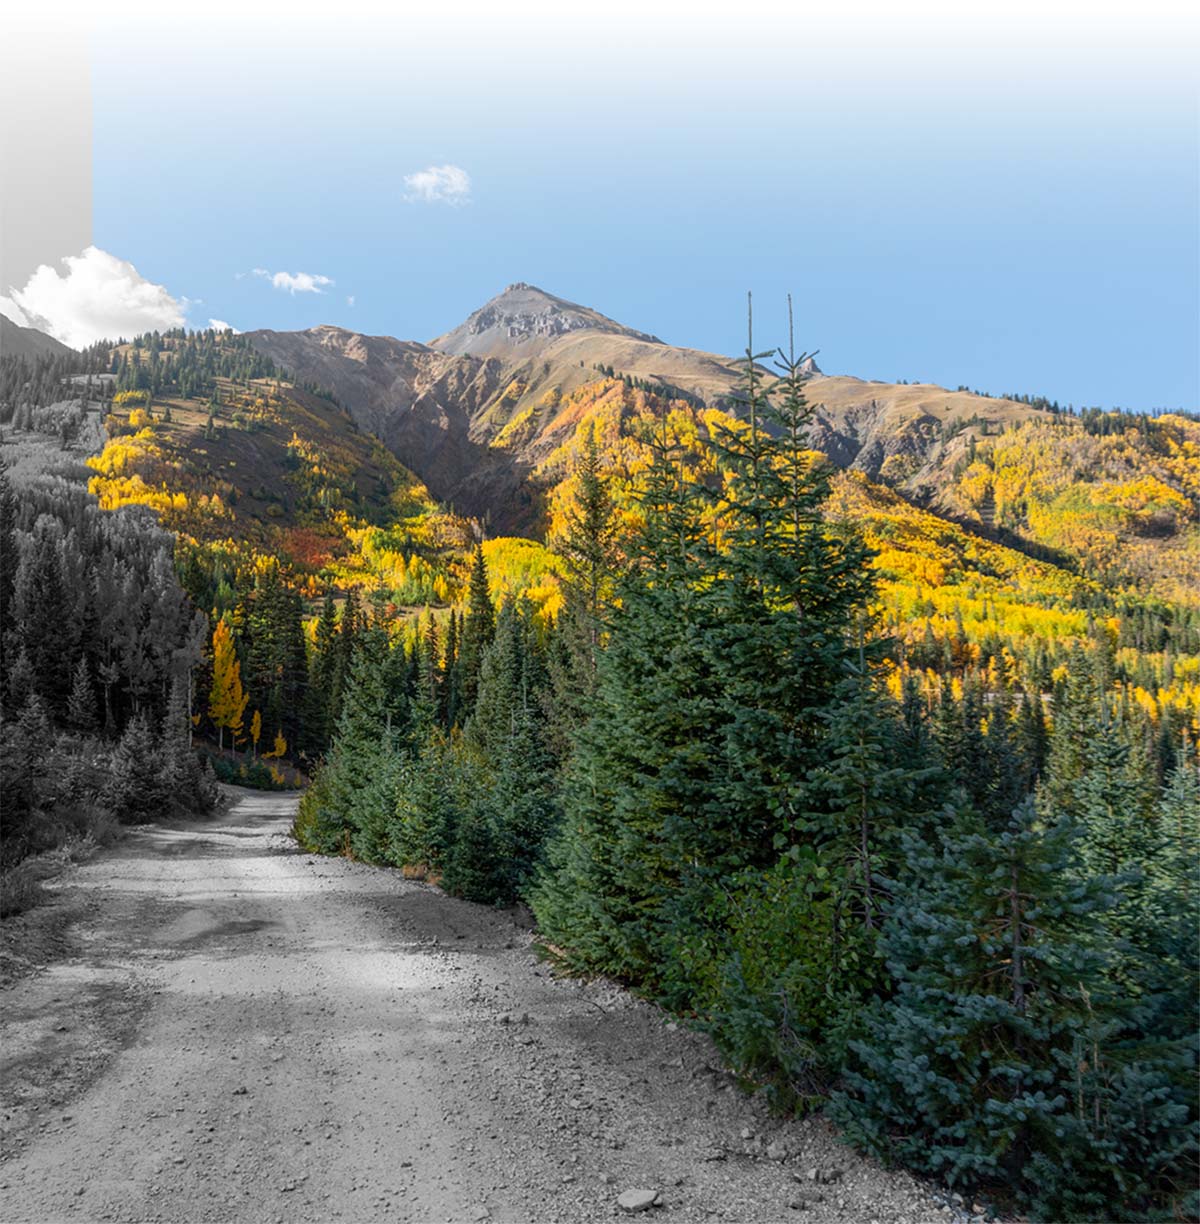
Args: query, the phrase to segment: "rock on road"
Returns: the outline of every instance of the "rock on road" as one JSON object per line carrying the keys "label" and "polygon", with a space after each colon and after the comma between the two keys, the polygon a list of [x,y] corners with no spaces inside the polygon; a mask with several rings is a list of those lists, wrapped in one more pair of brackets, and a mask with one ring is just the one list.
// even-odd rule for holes
{"label": "rock on road", "polygon": [[288,835],[297,797],[241,792],[233,808],[214,820],[142,828],[55,883],[51,905],[63,915],[65,945],[50,965],[5,989],[0,1027],[0,1221],[444,1221],[579,1222],[623,1216],[617,1197],[634,1187],[659,1193],[647,1216],[659,1220],[907,1222],[950,1218],[919,1183],[881,1169],[841,1146],[821,1121],[781,1123],[733,1088],[707,1042],[611,984],[557,980],[535,959],[530,934],[512,915],[456,900],[393,871],[302,854]]}

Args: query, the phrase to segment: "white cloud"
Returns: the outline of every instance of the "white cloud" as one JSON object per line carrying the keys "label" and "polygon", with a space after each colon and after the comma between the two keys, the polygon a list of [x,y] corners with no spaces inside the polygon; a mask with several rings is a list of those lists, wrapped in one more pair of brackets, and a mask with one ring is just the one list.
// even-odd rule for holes
{"label": "white cloud", "polygon": [[231,331],[235,334],[241,334],[240,329],[233,327],[230,323],[214,318],[209,318],[208,325],[210,329],[218,331]]}
{"label": "white cloud", "polygon": [[0,294],[0,314],[4,315],[12,322],[20,326],[29,326],[27,317],[18,305],[11,298]]}
{"label": "white cloud", "polygon": [[101,339],[115,339],[153,330],[165,330],[184,325],[188,300],[174,298],[164,287],[144,280],[133,265],[91,245],[79,255],[65,257],[61,262],[67,270],[62,274],[47,264],[39,266],[22,289],[11,289],[11,299],[0,299],[0,307],[6,314],[14,303],[25,320],[24,325],[36,327],[74,348],[82,348]]}
{"label": "white cloud", "polygon": [[355,305],[355,300],[356,300],[354,295],[348,295],[346,298],[346,302],[347,306],[352,307]]}
{"label": "white cloud", "polygon": [[253,268],[253,276],[268,280],[276,289],[294,294],[302,292],[307,293],[323,293],[323,287],[336,283],[330,278],[323,275],[304,272],[290,273],[283,271],[272,273],[264,268]]}
{"label": "white cloud", "polygon": [[470,199],[471,181],[467,172],[458,166],[449,164],[440,166],[432,166],[405,176],[404,181],[406,192],[405,198],[406,202],[444,203],[456,206],[468,203]]}

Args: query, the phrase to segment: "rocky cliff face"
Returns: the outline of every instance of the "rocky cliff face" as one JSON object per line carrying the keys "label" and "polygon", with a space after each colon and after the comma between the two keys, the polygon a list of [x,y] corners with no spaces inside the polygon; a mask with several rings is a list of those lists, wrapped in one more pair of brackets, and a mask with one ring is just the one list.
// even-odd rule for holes
{"label": "rocky cliff face", "polygon": [[470,315],[463,324],[430,342],[430,347],[450,354],[482,356],[509,356],[514,349],[542,345],[563,336],[584,331],[619,336],[651,344],[661,344],[657,337],[630,329],[589,308],[576,305],[523,282],[519,282],[509,286],[498,296]]}

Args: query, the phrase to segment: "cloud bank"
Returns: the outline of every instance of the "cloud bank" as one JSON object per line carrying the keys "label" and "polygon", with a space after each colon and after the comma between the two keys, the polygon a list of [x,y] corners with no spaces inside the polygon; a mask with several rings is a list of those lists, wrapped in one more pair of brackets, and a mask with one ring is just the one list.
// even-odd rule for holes
{"label": "cloud bank", "polygon": [[241,334],[240,329],[234,327],[229,323],[220,319],[210,318],[208,322],[209,328],[216,331],[230,331],[235,334]]}
{"label": "cloud bank", "polygon": [[267,280],[277,289],[293,294],[300,293],[322,293],[325,286],[332,286],[335,282],[327,276],[305,272],[290,273],[283,271],[273,273],[263,268],[256,268],[251,271],[254,276]]}
{"label": "cloud bank", "polygon": [[471,180],[467,172],[459,166],[449,164],[440,166],[432,166],[405,176],[404,181],[406,190],[405,201],[412,203],[444,203],[456,206],[468,203],[470,199]]}
{"label": "cloud bank", "polygon": [[79,255],[62,258],[63,273],[46,264],[39,266],[22,289],[11,289],[9,298],[0,297],[0,311],[22,326],[33,326],[77,350],[103,339],[129,338],[145,331],[170,329],[184,325],[187,298],[176,299],[162,286],[143,279],[133,265],[91,245]]}

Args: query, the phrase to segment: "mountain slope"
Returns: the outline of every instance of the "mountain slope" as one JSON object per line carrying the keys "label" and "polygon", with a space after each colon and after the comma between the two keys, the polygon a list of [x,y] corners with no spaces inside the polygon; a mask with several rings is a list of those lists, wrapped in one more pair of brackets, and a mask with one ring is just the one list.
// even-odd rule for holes
{"label": "mountain slope", "polygon": [[662,344],[657,337],[628,328],[590,308],[568,302],[522,281],[509,286],[499,295],[471,314],[466,321],[451,331],[429,342],[431,348],[456,355],[503,356],[511,349],[523,344],[536,345],[578,331],[609,334],[652,344]]}
{"label": "mountain slope", "polygon": [[0,313],[0,357],[34,359],[45,356],[63,356],[74,352],[68,346],[48,335],[34,328],[19,325]]}
{"label": "mountain slope", "polygon": [[[298,333],[254,332],[246,340],[299,378],[330,388],[362,428],[374,434],[446,504],[485,523],[489,533],[543,534],[555,517],[556,489],[580,427],[599,421],[607,445],[619,446],[636,419],[650,411],[736,409],[741,367],[734,359],[673,345],[522,282],[493,298],[457,327],[426,344],[321,327]],[[1195,444],[1179,434],[1174,476],[1156,458],[1171,429],[1131,419],[1133,435],[1157,430],[1155,442],[1131,440],[1121,446],[1132,456],[1121,470],[1120,482],[1151,479],[1154,488],[1118,491],[1112,496],[1146,503],[1148,525],[1131,521],[1130,529],[1074,531],[1061,526],[1080,518],[1062,484],[1095,486],[1102,450],[1110,467],[1116,443],[1085,446],[1080,439],[1089,427],[1080,418],[1024,403],[926,384],[890,384],[822,373],[814,365],[806,393],[814,408],[811,443],[840,468],[858,471],[935,512],[975,524],[974,531],[1003,534],[1006,541],[1096,574],[1097,540],[1107,548],[1113,581],[1145,581],[1174,598],[1196,571],[1197,509],[1184,469],[1195,465]],[[1033,491],[1009,492],[1001,479],[979,475],[974,466],[1009,437],[1034,440],[1049,469],[1026,474]],[[1055,507],[1025,513],[1051,484],[1057,489]],[[1137,565],[1118,564],[1136,553]]]}
{"label": "mountain slope", "polygon": [[[736,408],[736,389],[743,375],[738,360],[667,343],[532,286],[520,283],[508,287],[457,327],[425,344],[324,326],[301,332],[250,331],[248,342],[299,378],[331,389],[361,427],[375,434],[445,502],[502,530],[537,530],[542,491],[532,473],[554,444],[543,435],[541,426],[555,419],[559,402],[614,376],[631,386],[704,406]],[[1034,409],[1008,401],[926,387],[897,386],[823,375],[813,364],[810,397],[820,407],[814,440],[837,463],[891,479],[887,464],[911,486],[939,482],[942,459],[957,460],[960,450],[942,445],[971,421],[995,428],[1031,415]]]}

